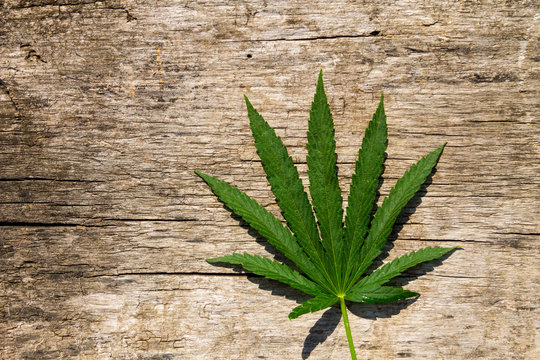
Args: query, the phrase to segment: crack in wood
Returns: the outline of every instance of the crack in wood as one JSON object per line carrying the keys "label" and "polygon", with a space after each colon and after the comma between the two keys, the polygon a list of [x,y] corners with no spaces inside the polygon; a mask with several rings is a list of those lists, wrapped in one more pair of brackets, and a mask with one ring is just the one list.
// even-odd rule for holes
{"label": "crack in wood", "polygon": [[69,3],[59,3],[56,1],[52,1],[43,3],[33,4],[28,4],[11,7],[9,8],[18,10],[23,9],[39,8],[53,6],[81,6],[98,3],[101,0],[91,0],[89,1],[85,1]]}
{"label": "crack in wood", "polygon": [[12,182],[35,181],[42,181],[63,182],[86,183],[104,183],[107,181],[103,180],[98,180],[76,179],[61,179],[55,178],[35,177],[23,177],[19,178],[0,178],[0,182]]}
{"label": "crack in wood", "polygon": [[[110,226],[110,224],[91,222],[93,223],[80,223],[58,222],[38,222],[16,221],[0,221],[0,227],[101,227]],[[193,218],[99,218],[97,219],[91,219],[100,222],[106,222],[104,221],[113,222],[195,222],[200,220]],[[80,206],[70,204],[64,206]],[[92,205],[84,205],[88,207]],[[60,203],[55,205],[61,205]]]}
{"label": "crack in wood", "polygon": [[50,222],[36,222],[14,221],[0,221],[0,227],[99,227],[99,225],[93,225],[77,223]]}
{"label": "crack in wood", "polygon": [[199,221],[199,219],[191,218],[101,218],[101,220],[106,221],[132,222],[190,222]]}
{"label": "crack in wood", "polygon": [[267,42],[290,41],[306,41],[329,40],[333,39],[356,38],[363,38],[376,37],[381,35],[381,31],[375,30],[371,32],[363,34],[354,34],[350,35],[344,34],[333,35],[323,36],[303,37],[295,38],[286,38],[260,39],[238,40],[226,40],[226,42]]}
{"label": "crack in wood", "polygon": [[540,232],[494,232],[494,234],[507,235],[514,235],[531,236],[540,236]]}
{"label": "crack in wood", "polygon": [[111,277],[132,276],[207,276],[230,277],[250,277],[263,278],[263,276],[247,272],[239,273],[224,273],[202,272],[120,272],[122,273],[107,274],[103,274],[87,275],[82,277],[89,278]]}
{"label": "crack in wood", "polygon": [[422,26],[427,27],[429,27],[435,25],[439,23],[439,20],[437,20],[431,23],[422,23]]}

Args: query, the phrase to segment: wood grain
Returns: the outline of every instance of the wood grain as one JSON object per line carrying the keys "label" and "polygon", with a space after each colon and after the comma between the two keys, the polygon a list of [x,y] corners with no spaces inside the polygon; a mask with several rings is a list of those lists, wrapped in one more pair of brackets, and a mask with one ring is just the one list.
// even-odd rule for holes
{"label": "wood grain", "polygon": [[307,297],[293,289],[229,268],[212,266],[203,259],[237,251],[264,254],[275,252],[226,209],[192,171],[198,169],[232,182],[280,216],[254,149],[242,97],[246,94],[284,140],[307,185],[305,164],[307,119],[318,71],[322,68],[335,123],[340,182],[346,198],[357,150],[380,93],[384,91],[390,138],[381,199],[410,164],[445,141],[449,141],[430,183],[404,211],[387,248],[391,257],[429,245],[463,246],[441,264],[436,262],[413,269],[398,280],[423,295],[415,301],[381,306],[351,306],[351,325],[360,359],[535,359],[540,357],[539,335],[540,251],[540,101],[540,7],[536,1],[507,2],[491,1],[325,1],[95,1],[7,0],[0,2],[0,347],[1,359],[340,359],[348,357],[347,343],[337,308],[287,321],[289,310]]}

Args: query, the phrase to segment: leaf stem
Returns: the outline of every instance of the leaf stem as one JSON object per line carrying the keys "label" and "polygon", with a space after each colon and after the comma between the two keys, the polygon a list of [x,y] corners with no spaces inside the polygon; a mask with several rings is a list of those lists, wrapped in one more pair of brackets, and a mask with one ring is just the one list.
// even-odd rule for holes
{"label": "leaf stem", "polygon": [[340,296],[341,311],[343,316],[344,324],[346,332],[347,338],[352,360],[357,360],[356,354],[354,346],[351,332],[348,318],[347,311],[344,298],[343,296]]}

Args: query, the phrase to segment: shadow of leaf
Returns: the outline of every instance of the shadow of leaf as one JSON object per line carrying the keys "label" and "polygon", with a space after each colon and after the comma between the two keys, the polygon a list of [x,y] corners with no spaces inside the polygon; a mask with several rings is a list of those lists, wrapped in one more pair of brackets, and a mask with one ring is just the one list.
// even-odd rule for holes
{"label": "shadow of leaf", "polygon": [[[299,304],[302,302],[312,298],[312,296],[308,295],[301,291],[279,282],[275,280],[268,279],[263,277],[258,277],[250,275],[247,279],[254,284],[258,285],[259,289],[263,290],[270,291],[272,295],[285,297],[287,299],[295,301]],[[289,315],[287,313],[285,316]]]}
{"label": "shadow of leaf", "polygon": [[323,343],[334,331],[338,325],[340,321],[341,317],[341,313],[337,305],[335,305],[325,311],[321,317],[314,325],[310,330],[308,335],[305,340],[302,352],[302,359],[306,359],[310,356],[312,352],[318,345]]}
{"label": "shadow of leaf", "polygon": [[409,298],[411,299],[401,300],[396,302],[381,304],[355,303],[348,302],[348,309],[355,315],[359,317],[371,320],[375,320],[378,318],[390,318],[390,317],[398,314],[404,309],[415,302],[416,302],[417,298]]}

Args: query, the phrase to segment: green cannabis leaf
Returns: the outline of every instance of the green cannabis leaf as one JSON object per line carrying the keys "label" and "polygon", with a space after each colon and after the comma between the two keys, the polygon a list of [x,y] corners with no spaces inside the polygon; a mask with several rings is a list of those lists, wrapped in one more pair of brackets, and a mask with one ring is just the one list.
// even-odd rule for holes
{"label": "green cannabis leaf", "polygon": [[352,359],[356,358],[344,300],[363,303],[384,303],[420,295],[402,288],[383,285],[409,268],[423,262],[439,258],[455,248],[429,247],[399,257],[367,275],[366,271],[381,252],[400,212],[419,189],[436,164],[444,148],[444,144],[412,165],[399,180],[372,217],[372,212],[376,199],[376,191],[383,168],[387,143],[387,127],[382,95],[377,109],[365,132],[352,179],[344,223],[341,191],[338,183],[333,122],[323,84],[321,70],[310,114],[307,149],[307,161],[311,204],[295,166],[280,138],[245,97],[250,125],[258,153],[275,197],[289,227],[286,227],[266,209],[236,187],[209,175],[195,171],[222,201],[297,266],[297,271],[282,263],[261,256],[239,253],[206,260],[211,263],[221,262],[240,265],[253,273],[282,282],[313,296],[291,311],[288,318],[293,319],[306,313],[319,311],[340,302]]}

